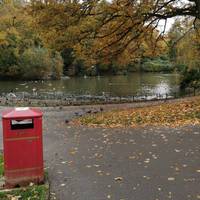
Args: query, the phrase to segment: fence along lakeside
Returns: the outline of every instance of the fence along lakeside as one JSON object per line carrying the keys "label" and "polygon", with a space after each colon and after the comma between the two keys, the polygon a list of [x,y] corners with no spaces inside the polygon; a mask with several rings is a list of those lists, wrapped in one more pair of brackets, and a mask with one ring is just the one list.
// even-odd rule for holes
{"label": "fence along lakeside", "polygon": [[137,94],[126,96],[112,96],[108,94],[110,93],[104,93],[101,95],[89,95],[91,94],[81,95],[69,94],[61,92],[34,92],[30,93],[26,92],[18,92],[12,93],[14,92],[6,93],[0,93],[0,105],[8,105],[13,106],[17,105],[22,106],[20,105],[33,106],[57,106],[78,105],[101,104],[123,103],[144,102],[153,101],[168,100],[180,98],[185,97],[194,96],[200,94],[200,90],[195,93],[189,91],[182,94],[179,92],[175,92],[170,94],[166,93],[167,94],[156,94],[152,95],[142,94]]}

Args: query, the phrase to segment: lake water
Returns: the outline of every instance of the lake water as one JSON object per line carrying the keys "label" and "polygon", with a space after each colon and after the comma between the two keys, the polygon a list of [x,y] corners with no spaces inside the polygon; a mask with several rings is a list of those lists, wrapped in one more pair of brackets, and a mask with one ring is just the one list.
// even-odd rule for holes
{"label": "lake water", "polygon": [[124,76],[111,76],[89,77],[67,77],[61,80],[41,81],[0,81],[0,92],[28,92],[30,93],[34,91],[43,92],[52,92],[54,91],[59,92],[63,92],[68,94],[83,95],[87,94],[96,95],[109,94],[112,96],[119,96],[146,95],[151,96],[159,94],[163,95],[167,93],[170,95],[174,93],[179,91],[179,82],[180,76],[177,74],[172,74],[150,73],[134,73]]}

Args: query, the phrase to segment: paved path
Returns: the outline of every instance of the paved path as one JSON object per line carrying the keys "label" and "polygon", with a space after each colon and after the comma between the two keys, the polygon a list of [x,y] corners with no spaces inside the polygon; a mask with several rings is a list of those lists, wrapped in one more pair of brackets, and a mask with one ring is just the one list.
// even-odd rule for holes
{"label": "paved path", "polygon": [[182,128],[154,128],[148,127],[144,128],[124,129],[107,129],[79,127],[73,127],[65,123],[65,119],[70,119],[78,113],[86,112],[89,107],[85,108],[81,107],[75,107],[62,109],[54,108],[44,109],[44,148],[45,164],[48,169],[51,186],[51,198],[62,200],[104,200],[108,199],[119,200],[164,200],[171,199],[175,200],[196,199],[200,199],[200,126],[190,126]]}

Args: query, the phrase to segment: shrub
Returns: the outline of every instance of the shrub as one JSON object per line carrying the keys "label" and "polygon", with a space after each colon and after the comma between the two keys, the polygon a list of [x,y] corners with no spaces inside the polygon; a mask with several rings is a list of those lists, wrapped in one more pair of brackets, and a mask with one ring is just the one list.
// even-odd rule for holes
{"label": "shrub", "polygon": [[18,57],[19,59],[18,49],[14,48],[5,47],[7,48],[0,47],[0,76],[5,78],[8,77],[19,76],[21,72],[20,73],[20,68],[16,65],[18,65]]}
{"label": "shrub", "polygon": [[147,59],[147,58],[143,60],[143,63],[141,67],[142,71],[149,72],[168,72],[173,71],[173,67],[172,63],[168,60],[167,61],[166,57],[164,57],[158,58],[160,57],[152,59]]}
{"label": "shrub", "polygon": [[61,56],[58,52],[54,52],[52,58],[51,57],[52,63],[52,78],[55,79],[59,79],[63,73],[63,67],[64,63],[63,65],[63,60]]}
{"label": "shrub", "polygon": [[188,87],[189,88],[193,88],[194,90],[194,94],[195,92],[195,90],[200,88],[200,69],[198,68],[193,68],[191,69],[186,69],[182,74],[183,76],[181,82],[181,88],[184,89]]}
{"label": "shrub", "polygon": [[177,63],[176,65],[175,63],[175,68],[177,71],[182,73],[187,70],[187,66],[186,65]]}
{"label": "shrub", "polygon": [[20,66],[22,69],[23,78],[26,79],[47,79],[50,75],[51,77],[51,72],[52,62],[50,54],[47,49],[41,48],[29,48],[31,49],[27,49],[22,55],[20,59]]}
{"label": "shrub", "polygon": [[63,61],[64,64],[63,71],[64,74],[67,75],[68,70],[71,65],[73,65],[73,63],[75,60],[75,58],[74,53],[72,48],[66,48],[62,50],[61,54]]}

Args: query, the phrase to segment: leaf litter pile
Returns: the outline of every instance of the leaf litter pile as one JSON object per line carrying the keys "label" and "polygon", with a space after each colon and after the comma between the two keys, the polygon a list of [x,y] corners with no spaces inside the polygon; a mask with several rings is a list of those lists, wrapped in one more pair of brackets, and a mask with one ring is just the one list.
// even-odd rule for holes
{"label": "leaf litter pile", "polygon": [[200,124],[200,97],[196,97],[189,100],[182,100],[178,102],[162,104],[163,105],[154,106],[139,108],[134,108],[121,110],[117,110],[106,112],[94,114],[90,114],[75,120],[74,121],[75,124],[92,126],[95,127],[112,127],[110,128],[119,127],[127,127],[144,126],[149,125],[154,126],[158,125],[165,126],[170,126],[175,127],[190,124]]}

